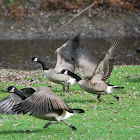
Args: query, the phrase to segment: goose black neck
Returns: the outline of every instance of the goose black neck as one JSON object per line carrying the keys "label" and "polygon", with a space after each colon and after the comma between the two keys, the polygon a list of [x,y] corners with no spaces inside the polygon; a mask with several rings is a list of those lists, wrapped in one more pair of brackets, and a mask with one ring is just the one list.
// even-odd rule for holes
{"label": "goose black neck", "polygon": [[68,73],[67,74],[72,77],[76,79],[77,83],[78,82],[83,78],[81,78],[76,74],[68,70]]}
{"label": "goose black neck", "polygon": [[14,93],[21,97],[24,101],[26,98],[19,90],[15,89],[14,88]]}
{"label": "goose black neck", "polygon": [[43,68],[43,70],[49,70],[44,63],[45,62],[43,62],[40,60],[36,61],[41,64]]}

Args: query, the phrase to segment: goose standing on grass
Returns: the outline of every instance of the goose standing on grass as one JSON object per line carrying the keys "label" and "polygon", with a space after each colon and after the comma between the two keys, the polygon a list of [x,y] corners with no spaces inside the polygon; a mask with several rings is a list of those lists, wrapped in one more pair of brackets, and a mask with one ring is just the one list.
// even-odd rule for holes
{"label": "goose standing on grass", "polygon": [[57,55],[57,60],[55,68],[48,68],[43,61],[36,57],[32,57],[32,61],[36,61],[36,62],[40,63],[47,78],[51,81],[55,83],[62,84],[63,86],[63,91],[67,90],[65,88],[67,85],[68,87],[68,91],[69,89],[69,85],[73,85],[76,82],[75,79],[70,77],[71,76],[60,74],[57,73],[63,70],[63,69],[67,69],[71,71],[74,71],[75,69],[75,50],[79,45],[79,35],[76,36],[76,37],[66,42],[65,44],[60,47],[55,51]]}
{"label": "goose standing on grass", "polygon": [[[0,101],[0,110],[2,113],[11,114],[20,114],[20,113],[24,114],[29,113],[29,115],[33,116],[40,119],[46,120],[50,120],[51,122],[48,123],[43,127],[46,128],[52,124],[57,124],[61,121],[62,121],[71,128],[73,129],[71,130],[77,130],[75,126],[71,125],[65,121],[64,120],[75,114],[81,113],[85,113],[83,109],[73,109],[68,106],[60,97],[53,92],[47,87],[40,87],[36,92],[33,88],[32,92],[29,91],[29,94],[27,94],[27,89],[26,91],[27,97],[22,91],[24,90],[19,90],[15,87],[13,86],[9,86],[5,91],[11,92],[14,93]],[[31,93],[33,92],[34,90],[34,93]]]}
{"label": "goose standing on grass", "polygon": [[[106,94],[110,94],[115,98],[120,101],[120,98],[117,96],[112,95],[112,91],[117,88],[124,88],[122,87],[111,85],[105,82],[110,76],[113,69],[114,62],[115,60],[116,54],[117,48],[118,50],[119,42],[117,41],[113,41],[111,46],[110,48],[103,59],[100,62],[96,68],[92,73],[88,74],[86,70],[88,68],[84,68],[84,62],[83,65],[83,69],[85,77],[85,79],[80,78],[79,76],[70,71],[65,69],[60,72],[60,74],[66,74],[72,77],[73,78],[75,78],[80,87],[84,90],[90,93],[96,94],[99,96],[96,98],[100,98],[101,95]],[[79,51],[75,51],[80,55],[81,52]],[[90,58],[90,54],[88,57]],[[80,50],[79,47],[78,49]],[[82,48],[81,49],[82,51]]]}

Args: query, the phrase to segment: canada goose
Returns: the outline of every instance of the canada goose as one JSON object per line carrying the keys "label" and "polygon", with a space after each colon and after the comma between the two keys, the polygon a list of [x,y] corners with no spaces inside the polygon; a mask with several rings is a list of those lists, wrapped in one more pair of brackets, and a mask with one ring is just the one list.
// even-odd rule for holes
{"label": "canada goose", "polygon": [[38,58],[36,57],[32,57],[31,61],[35,61],[41,64],[44,72],[47,78],[51,81],[55,83],[61,84],[63,85],[63,89],[65,92],[65,87],[68,86],[68,91],[69,89],[69,85],[71,85],[75,83],[75,79],[70,77],[71,76],[65,75],[60,75],[57,73],[63,70],[63,69],[67,69],[71,71],[74,71],[75,69],[75,50],[77,46],[78,48],[79,40],[79,35],[76,36],[76,37],[68,41],[63,45],[60,47],[55,51],[57,55],[57,60],[55,68],[50,68],[46,67],[45,63]]}
{"label": "canada goose", "polygon": [[[61,121],[62,121],[74,130],[77,130],[75,126],[71,125],[65,121],[64,120],[75,114],[80,113],[84,113],[84,110],[82,109],[73,109],[68,106],[60,97],[53,92],[47,87],[41,87],[36,91],[32,94],[30,96],[26,97],[15,87],[10,87],[6,89],[9,91],[7,92],[11,92],[16,95],[12,100],[15,102],[17,102],[17,100],[20,100],[18,104],[16,103],[13,108],[13,106],[12,106],[10,115],[11,114],[20,114],[20,113],[24,114],[29,113],[29,115],[31,115],[37,118],[45,120],[49,120],[52,121],[48,123],[43,127],[46,128],[52,124],[57,124]],[[9,100],[10,99],[6,98],[5,99],[6,104],[4,104],[6,109],[4,109],[9,111]],[[23,98],[20,96],[24,96],[22,102],[20,98]]]}
{"label": "canada goose", "polygon": [[66,74],[72,77],[73,78],[75,78],[80,87],[84,90],[90,93],[97,94],[98,94],[98,97],[96,98],[101,98],[99,97],[103,94],[110,94],[118,100],[120,100],[121,99],[117,96],[112,95],[112,93],[113,89],[118,88],[124,88],[122,87],[111,85],[105,82],[110,76],[113,69],[113,67],[115,59],[117,48],[118,50],[119,42],[117,41],[113,41],[111,46],[110,48],[103,59],[100,62],[93,73],[92,72],[92,76],[88,77],[89,76],[88,73],[86,78],[85,76],[85,79],[80,78],[79,76],[70,71],[65,69],[60,72],[60,74]]}
{"label": "canada goose", "polygon": [[16,93],[14,93],[4,98],[0,101],[0,113],[2,114],[6,113],[4,114],[12,114],[13,112],[12,110],[13,106],[21,102],[27,98],[35,92],[36,90],[32,88],[24,88],[18,91],[15,87],[15,90],[13,86],[9,86],[9,87],[3,90],[3,91],[8,92],[13,90],[14,89]]}

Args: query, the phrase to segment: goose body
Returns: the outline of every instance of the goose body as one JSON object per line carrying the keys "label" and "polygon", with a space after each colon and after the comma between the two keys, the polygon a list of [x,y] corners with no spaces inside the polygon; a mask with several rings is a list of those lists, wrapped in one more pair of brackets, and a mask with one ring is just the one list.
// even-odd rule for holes
{"label": "goose body", "polygon": [[0,104],[0,111],[1,113],[3,109],[5,112],[2,113],[8,113],[6,112],[8,109],[9,114],[25,114],[29,113],[29,115],[33,116],[40,119],[46,120],[53,121],[46,124],[44,127],[45,128],[52,124],[56,124],[62,121],[74,130],[76,130],[76,127],[71,125],[64,121],[66,119],[73,115],[77,113],[84,113],[84,110],[80,109],[73,109],[68,106],[62,99],[47,87],[41,87],[36,91],[29,96],[24,99],[21,99],[22,92],[18,90],[14,87],[7,92],[13,92],[14,96],[15,95],[17,96],[12,100],[16,102],[16,104],[13,104],[11,108],[9,108],[10,103],[8,98],[7,97],[1,100],[0,103],[1,103],[2,100],[5,100],[6,104]]}
{"label": "goose body", "polygon": [[63,85],[63,91],[67,90],[65,88],[67,85],[69,90],[69,86],[75,84],[76,82],[76,80],[68,75],[60,74],[58,74],[58,72],[54,70],[56,69],[49,68],[51,69],[46,68],[46,67],[43,61],[36,57],[33,57],[32,59],[34,62],[34,60],[41,64],[43,68],[44,73],[48,79],[49,81],[59,84]]}
{"label": "goose body", "polygon": [[73,78],[75,78],[80,87],[84,90],[90,93],[97,94],[99,99],[102,94],[110,94],[117,99],[119,100],[121,99],[117,96],[112,95],[112,91],[117,88],[124,88],[119,86],[109,85],[109,84],[105,82],[110,76],[113,69],[114,62],[115,60],[116,52],[118,48],[119,43],[117,41],[113,41],[111,46],[110,48],[104,57],[99,63],[96,67],[94,71],[93,71],[91,76],[91,71],[89,74],[85,72],[85,79],[80,78],[79,76],[68,70],[65,70],[67,69],[61,71],[60,74],[66,74],[72,77]]}
{"label": "goose body", "polygon": [[54,71],[54,69],[50,69],[48,70],[44,70],[44,73],[48,79],[49,80],[55,83],[56,83],[66,86],[72,85],[77,82],[76,81],[74,78],[73,78],[67,75],[59,74]]}
{"label": "goose body", "polygon": [[83,80],[85,79],[81,80],[78,82],[78,83],[81,88],[86,91],[90,93],[97,94],[99,92],[107,92],[107,84],[103,82],[97,82],[93,83],[89,80]]}
{"label": "goose body", "polygon": [[49,111],[48,113],[41,115],[35,115],[35,117],[40,119],[52,121],[58,121],[59,122],[68,118],[69,118],[69,117],[74,115],[74,113],[71,113],[67,111],[63,110],[56,110],[52,111]]}

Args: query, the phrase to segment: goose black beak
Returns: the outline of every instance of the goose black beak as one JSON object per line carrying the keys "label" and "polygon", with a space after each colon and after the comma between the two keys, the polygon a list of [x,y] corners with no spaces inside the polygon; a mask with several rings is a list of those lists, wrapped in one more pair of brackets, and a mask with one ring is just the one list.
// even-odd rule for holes
{"label": "goose black beak", "polygon": [[30,62],[32,62],[32,59],[27,60]]}
{"label": "goose black beak", "polygon": [[67,69],[64,69],[59,72],[57,73],[60,74],[64,74]]}
{"label": "goose black beak", "polygon": [[1,91],[5,92],[8,92],[8,88],[4,89]]}
{"label": "goose black beak", "polygon": [[60,72],[56,73],[59,74],[63,74],[61,70]]}

